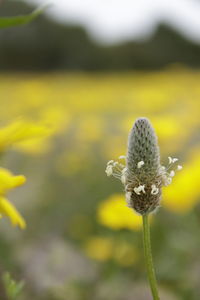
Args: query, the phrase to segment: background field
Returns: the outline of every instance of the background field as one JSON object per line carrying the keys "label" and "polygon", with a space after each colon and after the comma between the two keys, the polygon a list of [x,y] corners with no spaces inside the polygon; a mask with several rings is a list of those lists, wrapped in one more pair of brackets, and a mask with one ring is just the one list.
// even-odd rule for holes
{"label": "background field", "polygon": [[[22,213],[27,221],[27,230],[23,231],[11,228],[6,219],[1,219],[0,236],[0,254],[3,268],[11,272],[14,278],[25,280],[24,293],[20,299],[77,300],[104,300],[151,299],[146,282],[142,245],[141,226],[141,218],[126,208],[121,184],[114,179],[106,177],[105,168],[107,161],[126,153],[127,136],[135,119],[140,116],[146,116],[151,120],[159,138],[162,164],[167,164],[167,156],[178,157],[184,169],[177,174],[172,185],[164,190],[161,210],[152,218],[152,237],[154,258],[163,299],[186,299],[196,300],[200,298],[199,277],[200,262],[199,251],[200,206],[199,175],[200,164],[199,149],[200,72],[182,68],[170,68],[157,72],[92,73],[68,73],[34,74],[28,73],[0,74],[1,119],[0,146],[2,153],[2,165],[17,174],[22,172],[27,178],[27,184],[10,194],[9,198]],[[5,152],[9,145],[15,139],[14,145]]]}

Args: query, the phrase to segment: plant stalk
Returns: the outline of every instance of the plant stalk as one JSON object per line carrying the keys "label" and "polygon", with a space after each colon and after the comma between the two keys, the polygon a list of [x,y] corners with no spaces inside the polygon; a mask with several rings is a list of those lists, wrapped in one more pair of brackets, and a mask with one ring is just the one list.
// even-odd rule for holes
{"label": "plant stalk", "polygon": [[7,294],[5,285],[3,279],[3,272],[0,266],[0,299],[3,300],[9,300]]}
{"label": "plant stalk", "polygon": [[148,214],[146,214],[142,216],[143,220],[143,237],[144,253],[146,266],[147,270],[147,274],[151,290],[152,294],[154,300],[160,300],[158,293],[156,275],[155,277],[155,272],[153,264],[152,254],[151,249],[150,230],[149,222],[148,218]]}

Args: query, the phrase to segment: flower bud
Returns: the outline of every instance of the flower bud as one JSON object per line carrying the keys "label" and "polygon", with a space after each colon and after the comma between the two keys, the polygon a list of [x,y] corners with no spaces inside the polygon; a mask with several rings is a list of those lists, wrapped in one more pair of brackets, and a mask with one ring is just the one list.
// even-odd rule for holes
{"label": "flower bud", "polygon": [[[156,209],[159,205],[161,194],[161,182],[159,173],[160,167],[160,159],[159,148],[157,142],[157,138],[154,130],[151,124],[148,119],[144,118],[139,118],[135,122],[128,139],[127,165],[126,188],[126,192],[131,192],[131,197],[129,197],[129,206],[135,209],[138,213],[142,215],[151,212]],[[140,186],[144,186],[144,193],[137,193],[134,191],[140,190]],[[153,192],[152,194],[152,186],[157,189],[157,193]]]}
{"label": "flower bud", "polygon": [[[120,179],[125,188],[127,204],[131,208],[135,210],[138,214],[143,215],[153,212],[159,207],[161,196],[161,188],[170,184],[175,174],[175,171],[171,169],[178,160],[177,158],[168,157],[169,163],[167,167],[160,165],[160,156],[159,149],[155,132],[150,122],[147,118],[138,118],[136,121],[129,135],[127,156],[119,156],[120,160],[126,159],[126,165],[121,162],[116,162],[113,160],[109,161],[106,168],[106,174],[109,176],[113,176]],[[176,170],[181,170],[182,166],[178,165]]]}

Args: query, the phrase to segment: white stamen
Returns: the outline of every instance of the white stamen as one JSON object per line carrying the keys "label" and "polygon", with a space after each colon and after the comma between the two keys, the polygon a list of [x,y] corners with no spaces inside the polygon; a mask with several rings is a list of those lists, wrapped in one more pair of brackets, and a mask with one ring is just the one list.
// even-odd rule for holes
{"label": "white stamen", "polygon": [[174,177],[175,176],[175,172],[172,170],[169,174],[170,177]]}
{"label": "white stamen", "polygon": [[140,185],[141,190],[144,194],[145,192],[145,185]]}
{"label": "white stamen", "polygon": [[128,203],[131,199],[131,194],[133,193],[129,192],[126,192],[125,196],[126,194],[126,199]]}
{"label": "white stamen", "polygon": [[160,170],[164,171],[166,169],[163,165],[162,167],[161,165]]}
{"label": "white stamen", "polygon": [[154,185],[151,185],[151,194],[154,195],[158,194],[159,190],[156,186],[157,185],[152,184]]}
{"label": "white stamen", "polygon": [[178,158],[176,158],[168,157],[169,161],[169,165],[170,164],[174,163],[178,161]]}
{"label": "white stamen", "polygon": [[121,181],[124,185],[126,181],[126,176],[123,174],[121,177]]}
{"label": "white stamen", "polygon": [[144,161],[140,161],[139,163],[138,161],[137,168],[141,168],[144,164]]}
{"label": "white stamen", "polygon": [[168,157],[169,163],[170,165],[173,161],[171,157]]}
{"label": "white stamen", "polygon": [[122,170],[122,174],[124,175],[126,173],[127,169],[125,166]]}
{"label": "white stamen", "polygon": [[121,159],[126,159],[126,156],[124,155],[122,155],[117,158]]}
{"label": "white stamen", "polygon": [[142,194],[141,193],[141,192],[145,193],[145,188],[144,190],[145,186],[146,185],[140,185],[139,187],[135,187],[134,190],[134,192],[138,195]]}
{"label": "white stamen", "polygon": [[134,192],[138,195],[140,195],[141,189],[140,191],[139,187],[135,187],[134,190]]}
{"label": "white stamen", "polygon": [[119,166],[123,168],[124,168],[124,165],[120,163]]}
{"label": "white stamen", "polygon": [[106,171],[107,176],[111,176],[113,173],[113,166],[112,165],[108,165],[106,168],[105,173]]}
{"label": "white stamen", "polygon": [[111,160],[107,162],[107,165],[109,165],[115,162],[113,161],[115,160]]}
{"label": "white stamen", "polygon": [[178,158],[173,158],[172,161],[172,163],[176,163],[174,162],[178,161]]}
{"label": "white stamen", "polygon": [[183,167],[180,165],[178,165],[177,168],[177,170],[181,170]]}

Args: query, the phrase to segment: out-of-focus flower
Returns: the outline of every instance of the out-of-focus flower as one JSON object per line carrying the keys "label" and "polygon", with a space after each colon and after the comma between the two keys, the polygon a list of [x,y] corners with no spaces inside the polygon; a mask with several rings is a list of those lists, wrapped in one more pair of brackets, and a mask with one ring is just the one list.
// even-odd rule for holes
{"label": "out-of-focus flower", "polygon": [[45,109],[43,108],[39,116],[40,121],[43,125],[44,126],[49,129],[51,133],[54,133],[66,131],[66,129],[70,122],[70,116],[67,110],[62,108],[64,107],[62,106],[55,106],[55,103],[53,106],[46,108],[45,106]]}
{"label": "out-of-focus flower", "polygon": [[185,123],[184,117],[180,115],[179,115],[177,119],[177,115],[176,113],[172,116],[171,114],[167,115],[163,112],[161,115],[152,117],[152,121],[154,125],[154,127],[159,138],[159,143],[161,147],[162,151],[162,155],[166,155],[169,153],[176,153],[184,146],[187,141],[187,140],[191,134],[191,130],[190,126],[186,126],[188,127],[183,130],[182,129]]}
{"label": "out-of-focus flower", "polygon": [[58,173],[63,176],[72,176],[83,170],[90,168],[91,160],[92,159],[88,157],[88,150],[82,149],[83,148],[78,148],[78,151],[69,151],[66,153],[61,154],[59,158],[58,157],[57,165],[56,165]]}
{"label": "out-of-focus flower", "polygon": [[51,134],[51,131],[45,126],[41,124],[36,124],[36,123],[20,119],[18,119],[4,127],[3,126],[0,130],[0,152],[3,152],[8,148],[14,145],[14,146],[21,147],[23,148],[23,144],[25,141],[25,143],[29,141],[41,140],[41,138],[45,138]]}
{"label": "out-of-focus flower", "polygon": [[50,142],[48,137],[40,137],[36,138],[31,138],[27,140],[22,141],[15,144],[15,148],[20,151],[31,155],[41,155],[45,153],[49,150],[50,146]]}
{"label": "out-of-focus flower", "polygon": [[125,201],[124,196],[123,194],[115,194],[110,197],[104,201],[99,204],[98,211],[97,213],[99,222],[103,225],[116,230],[124,229],[139,230],[142,228],[142,221],[141,217],[131,210],[125,205]]}
{"label": "out-of-focus flower", "polygon": [[96,142],[103,138],[103,134],[104,136],[103,126],[104,124],[102,118],[101,118],[98,116],[94,116],[86,115],[85,117],[81,119],[80,124],[80,128],[77,132],[77,138],[82,142]]}
{"label": "out-of-focus flower", "polygon": [[24,184],[26,179],[23,175],[19,175],[15,176],[10,172],[4,168],[0,168],[0,215],[9,217],[11,223],[15,226],[19,225],[18,226],[23,229],[26,227],[26,223],[22,216],[19,213],[11,203],[6,199],[6,192],[16,187],[20,186]]}
{"label": "out-of-focus flower", "polygon": [[[191,156],[184,166],[184,172],[181,172],[174,180],[173,185],[163,191],[163,205],[168,209],[176,213],[186,213],[192,209],[193,209],[199,199],[200,195],[199,184],[199,178],[200,162],[199,149],[197,149]],[[178,170],[181,169],[181,166],[177,166]]]}
{"label": "out-of-focus flower", "polygon": [[113,249],[113,240],[110,238],[104,237],[100,237],[96,236],[98,237],[93,237],[88,240],[85,246],[85,251],[88,256],[96,260],[101,261],[106,261],[112,257]]}
{"label": "out-of-focus flower", "polygon": [[111,237],[94,236],[87,240],[87,241],[84,246],[84,250],[86,254],[87,255],[91,258],[101,262],[112,260],[116,262],[118,264],[124,267],[127,267],[134,264],[137,261],[138,257],[138,252],[136,248],[132,245],[126,241],[122,240],[118,240]]}

